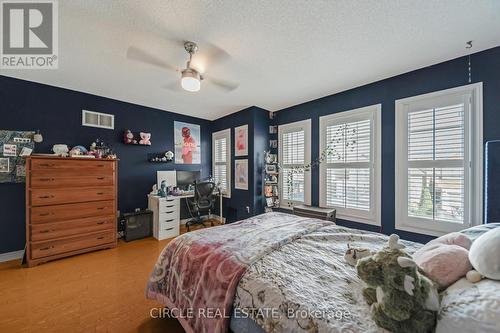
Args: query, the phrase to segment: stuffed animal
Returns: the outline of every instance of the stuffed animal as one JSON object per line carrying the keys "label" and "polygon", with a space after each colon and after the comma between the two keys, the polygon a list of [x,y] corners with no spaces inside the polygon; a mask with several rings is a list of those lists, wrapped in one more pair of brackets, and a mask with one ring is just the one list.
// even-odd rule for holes
{"label": "stuffed animal", "polygon": [[148,133],[140,132],[141,141],[140,139],[139,144],[144,145],[151,145],[150,139],[151,137],[151,133]]}
{"label": "stuffed animal", "polygon": [[134,139],[134,135],[130,130],[126,130],[124,134],[124,143],[129,144],[137,144],[137,140]]}
{"label": "stuffed animal", "polygon": [[[500,260],[497,258],[500,251],[500,228],[495,228],[485,233],[476,239],[472,245],[469,252],[469,258],[471,263],[474,268],[480,275],[493,280],[500,280]],[[468,273],[468,275],[472,275],[472,279],[478,280],[477,274],[472,273]]]}
{"label": "stuffed animal", "polygon": [[470,239],[465,235],[457,232],[453,232],[440,237],[429,242],[413,254],[413,258],[419,267],[424,271],[427,276],[437,283],[440,289],[444,289],[466,275],[472,268],[469,258],[469,249],[472,243]]}
{"label": "stuffed animal", "polygon": [[439,308],[439,300],[436,287],[431,280],[424,275],[418,268],[415,262],[401,249],[405,246],[398,243],[399,237],[394,234],[389,237],[388,245],[373,255],[359,260],[356,267],[359,278],[368,285],[363,291],[364,298],[371,307],[372,318],[381,327],[393,332],[404,333],[425,333],[433,331],[436,324],[437,312]]}
{"label": "stuffed animal", "polygon": [[373,252],[366,248],[361,248],[351,247],[348,243],[347,245],[347,249],[344,258],[348,264],[352,266],[356,266],[357,262],[361,259],[363,258],[374,254]]}

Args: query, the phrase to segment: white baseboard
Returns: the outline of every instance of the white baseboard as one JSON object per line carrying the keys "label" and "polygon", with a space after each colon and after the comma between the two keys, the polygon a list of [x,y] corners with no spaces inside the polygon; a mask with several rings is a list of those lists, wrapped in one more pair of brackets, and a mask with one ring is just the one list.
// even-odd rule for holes
{"label": "white baseboard", "polygon": [[23,257],[24,251],[25,250],[18,250],[20,251],[16,251],[4,253],[0,253],[0,262],[5,262],[13,260],[21,259]]}

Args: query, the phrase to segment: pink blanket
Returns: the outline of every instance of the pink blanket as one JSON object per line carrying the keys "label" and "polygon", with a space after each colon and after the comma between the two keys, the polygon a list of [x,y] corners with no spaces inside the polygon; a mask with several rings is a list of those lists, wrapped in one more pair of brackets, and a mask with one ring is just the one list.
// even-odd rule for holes
{"label": "pink blanket", "polygon": [[281,213],[268,213],[235,223],[188,233],[178,237],[167,245],[158,259],[150,278],[146,293],[148,298],[157,300],[167,306],[179,320],[187,333],[216,333],[227,332],[236,288],[241,278],[249,266],[263,256],[300,237],[327,225],[332,225],[332,222],[300,217]]}

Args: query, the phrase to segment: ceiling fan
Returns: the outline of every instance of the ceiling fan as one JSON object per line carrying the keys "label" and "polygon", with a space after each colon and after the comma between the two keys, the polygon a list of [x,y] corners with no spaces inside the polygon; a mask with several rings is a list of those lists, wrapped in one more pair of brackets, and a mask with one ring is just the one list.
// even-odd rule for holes
{"label": "ceiling fan", "polygon": [[[187,61],[186,68],[182,69],[171,65],[160,59],[142,50],[135,47],[129,47],[127,51],[127,58],[135,60],[166,69],[175,71],[181,74],[181,79],[180,86],[185,90],[191,92],[198,92],[201,88],[201,81],[204,80],[225,91],[229,92],[238,88],[239,84],[232,82],[215,78],[205,74],[205,68],[212,63],[216,61],[222,61],[227,60],[230,56],[223,50],[213,45],[207,45],[208,50],[205,55],[205,64],[195,63],[193,57],[199,51],[199,47],[195,42],[189,41],[183,41],[184,48],[189,55],[189,60]],[[175,86],[171,85],[166,87],[175,91],[179,84],[176,81]]]}

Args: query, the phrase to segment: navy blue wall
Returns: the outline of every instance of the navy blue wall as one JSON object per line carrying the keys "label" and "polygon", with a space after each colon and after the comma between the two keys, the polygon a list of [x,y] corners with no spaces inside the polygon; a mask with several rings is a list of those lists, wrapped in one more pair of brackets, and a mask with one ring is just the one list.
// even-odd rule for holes
{"label": "navy blue wall", "polygon": [[[64,143],[73,146],[79,144],[87,147],[97,138],[101,138],[112,146],[120,159],[119,166],[119,209],[123,212],[132,211],[136,208],[147,208],[146,196],[156,182],[156,171],[176,169],[181,170],[202,170],[202,176],[208,176],[211,171],[211,121],[181,115],[83,93],[16,79],[0,76],[0,94],[1,108],[0,129],[19,130],[33,130],[40,129],[45,141],[36,146],[36,152],[49,152],[53,144]],[[24,184],[0,183],[0,253],[23,249],[25,240],[25,213]],[[202,147],[202,165],[153,164],[147,162],[147,154],[174,150],[173,126],[175,120],[201,125]],[[81,126],[81,109],[115,114],[115,131]],[[134,146],[121,144],[123,132],[125,130],[152,132],[152,146]]]}
{"label": "navy blue wall", "polygon": [[[229,128],[231,129],[231,155],[232,159],[231,164],[231,198],[224,200],[224,214],[230,223],[263,212],[262,179],[263,163],[264,165],[263,153],[267,146],[267,131],[269,123],[268,112],[262,109],[255,107],[251,107],[216,120],[212,124],[212,130],[215,132]],[[237,159],[248,159],[249,169],[249,190],[234,189],[235,184],[234,179],[235,175],[234,162]],[[234,145],[235,140],[234,135],[234,128],[248,123],[249,138],[248,143],[248,156],[234,157],[235,152]],[[246,210],[247,205],[251,209],[249,214]]]}
{"label": "navy blue wall", "polygon": [[[282,124],[312,118],[312,159],[319,156],[319,117],[324,115],[382,103],[382,232],[389,234],[395,232],[395,182],[394,169],[395,147],[395,100],[403,98],[468,84],[467,56],[449,61],[363,86],[292,107],[276,112],[275,124]],[[471,55],[472,71],[472,83],[483,82],[484,141],[500,138],[500,47]],[[312,170],[312,204],[319,205],[319,172],[317,168]],[[397,232],[404,238],[423,242],[428,241],[432,237],[401,231]],[[361,226],[353,223],[349,225]]]}

